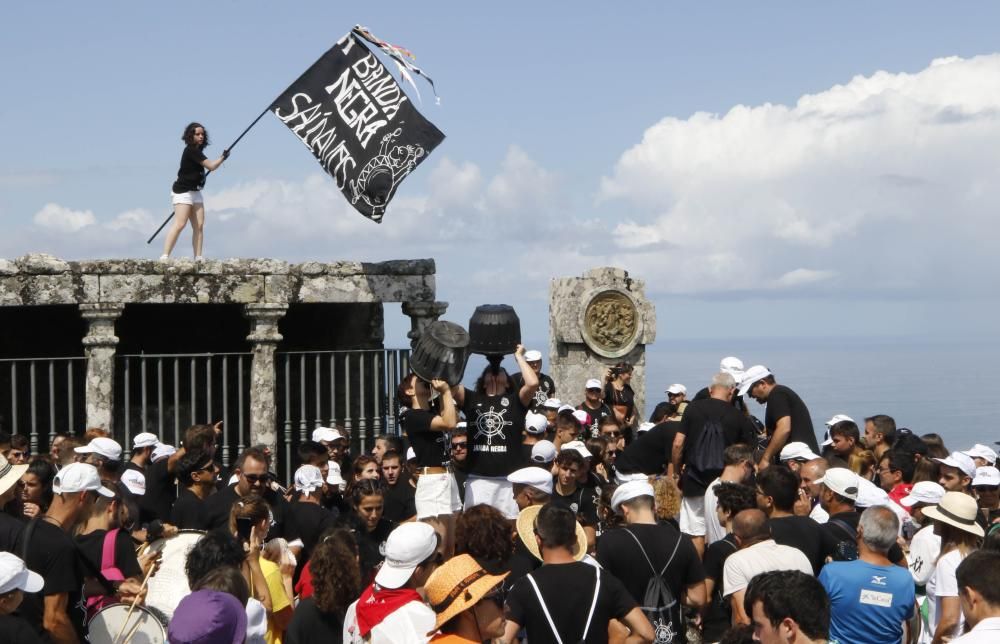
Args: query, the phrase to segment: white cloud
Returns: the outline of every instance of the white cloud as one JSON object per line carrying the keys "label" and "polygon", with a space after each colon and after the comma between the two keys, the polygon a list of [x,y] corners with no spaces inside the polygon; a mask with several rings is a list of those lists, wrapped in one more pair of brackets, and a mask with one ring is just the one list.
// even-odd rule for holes
{"label": "white cloud", "polygon": [[121,213],[113,219],[103,224],[108,229],[112,231],[152,232],[158,224],[148,210],[142,209],[133,209]]}
{"label": "white cloud", "polygon": [[93,212],[89,210],[84,211],[74,210],[52,203],[46,203],[33,217],[34,224],[58,232],[76,232],[88,226],[95,224],[97,220]]}
{"label": "white cloud", "polygon": [[802,287],[872,291],[973,288],[984,283],[1000,244],[992,226],[1000,193],[1000,54],[967,59],[940,59],[915,74],[879,72],[800,98],[795,105],[735,106],[723,115],[698,113],[686,119],[667,117],[647,129],[639,143],[621,154],[612,174],[601,180],[597,202],[603,209],[628,209],[614,229],[614,240],[639,273],[672,275],[657,286],[664,291],[693,292]]}

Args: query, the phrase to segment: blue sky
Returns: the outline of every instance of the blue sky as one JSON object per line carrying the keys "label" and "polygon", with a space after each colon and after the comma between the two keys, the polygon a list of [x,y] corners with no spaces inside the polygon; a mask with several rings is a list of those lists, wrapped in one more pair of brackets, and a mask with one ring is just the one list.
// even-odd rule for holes
{"label": "blue sky", "polygon": [[[413,51],[439,88],[440,107],[424,84],[422,112],[449,137],[404,185],[379,228],[350,211],[300,143],[272,116],[262,120],[208,184],[207,256],[277,256],[291,261],[436,257],[439,297],[453,303],[449,318],[464,322],[477,303],[503,301],[517,307],[532,339],[545,337],[548,280],[606,264],[623,265],[642,280],[658,308],[660,337],[907,335],[938,337],[988,333],[997,310],[995,256],[1000,244],[992,222],[1000,176],[1000,98],[995,30],[1000,8],[989,3],[628,3],[425,3],[7,3],[0,11],[0,70],[7,86],[0,113],[4,151],[0,156],[0,214],[7,224],[0,257],[40,250],[67,257],[159,256],[160,247],[144,241],[167,213],[184,124],[193,119],[207,124],[218,153],[287,85],[356,22]],[[389,345],[404,322],[389,311]],[[932,68],[933,59],[959,58]],[[186,234],[177,251],[189,253]]]}

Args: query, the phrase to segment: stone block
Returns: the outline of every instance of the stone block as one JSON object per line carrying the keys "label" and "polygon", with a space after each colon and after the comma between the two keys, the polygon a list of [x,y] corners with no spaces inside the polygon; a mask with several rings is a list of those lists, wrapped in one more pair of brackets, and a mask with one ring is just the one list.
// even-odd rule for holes
{"label": "stone block", "polygon": [[70,271],[70,263],[45,253],[31,253],[23,256],[15,260],[15,263],[21,272],[26,273],[40,275],[47,275],[64,273]]}

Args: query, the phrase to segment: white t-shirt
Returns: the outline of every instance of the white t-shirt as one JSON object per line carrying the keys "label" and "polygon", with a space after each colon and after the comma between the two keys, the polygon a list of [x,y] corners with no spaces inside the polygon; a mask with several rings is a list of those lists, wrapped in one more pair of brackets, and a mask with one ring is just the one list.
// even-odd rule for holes
{"label": "white t-shirt", "polygon": [[778,544],[771,538],[732,554],[726,559],[723,572],[723,596],[727,597],[736,592],[746,588],[753,577],[764,572],[784,570],[798,570],[813,577],[813,569],[809,560],[801,550],[793,547]]}
{"label": "white t-shirt", "polygon": [[704,497],[705,527],[706,546],[723,539],[726,534],[725,526],[721,525],[717,516],[717,498],[714,489],[714,487],[722,482],[721,477],[711,482],[707,488]]}
{"label": "white t-shirt", "polygon": [[914,536],[910,544],[908,560],[909,564],[909,569],[916,585],[927,585],[935,569],[935,563],[940,553],[941,543],[941,538],[934,533],[933,525],[929,525],[920,529]]}
{"label": "white t-shirt", "polygon": [[413,601],[403,605],[388,616],[371,630],[367,638],[362,638],[358,632],[356,612],[357,600],[347,608],[344,620],[343,642],[354,644],[368,643],[375,644],[423,644],[429,641],[430,636],[426,634],[435,631],[436,613],[424,603]]}
{"label": "white t-shirt", "polygon": [[[959,549],[955,549],[940,557],[937,562],[932,578],[932,582],[926,586],[928,599],[931,600],[932,609],[929,619],[929,625],[931,636],[937,629],[941,608],[941,598],[946,597],[959,597],[956,570],[964,557]],[[959,621],[956,628],[950,635],[955,638],[964,631],[964,615],[960,613]]]}

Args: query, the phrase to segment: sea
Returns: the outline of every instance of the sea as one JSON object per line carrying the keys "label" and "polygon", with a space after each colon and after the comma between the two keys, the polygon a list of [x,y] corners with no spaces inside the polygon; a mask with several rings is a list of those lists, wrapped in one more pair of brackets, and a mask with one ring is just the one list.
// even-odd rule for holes
{"label": "sea", "polygon": [[[796,390],[809,408],[817,438],[822,439],[826,420],[836,414],[846,414],[857,420],[863,432],[863,417],[884,413],[894,417],[898,427],[907,427],[917,434],[936,433],[941,435],[949,449],[967,449],[977,442],[993,446],[1000,438],[1000,397],[993,395],[994,379],[1000,376],[1000,338],[845,337],[841,338],[790,338],[659,340],[646,348],[646,415],[658,401],[665,400],[665,389],[674,382],[686,385],[690,397],[709,382],[724,356],[737,356],[748,368],[756,363],[769,367],[778,382]],[[472,385],[486,364],[479,355],[471,357],[466,373],[465,384]],[[526,341],[525,345],[544,352],[543,373],[547,370],[549,352],[545,343]],[[582,392],[557,391],[558,398],[576,405]],[[751,400],[748,405],[752,413],[763,420],[765,407]],[[504,363],[509,372],[518,370],[510,357]]]}

